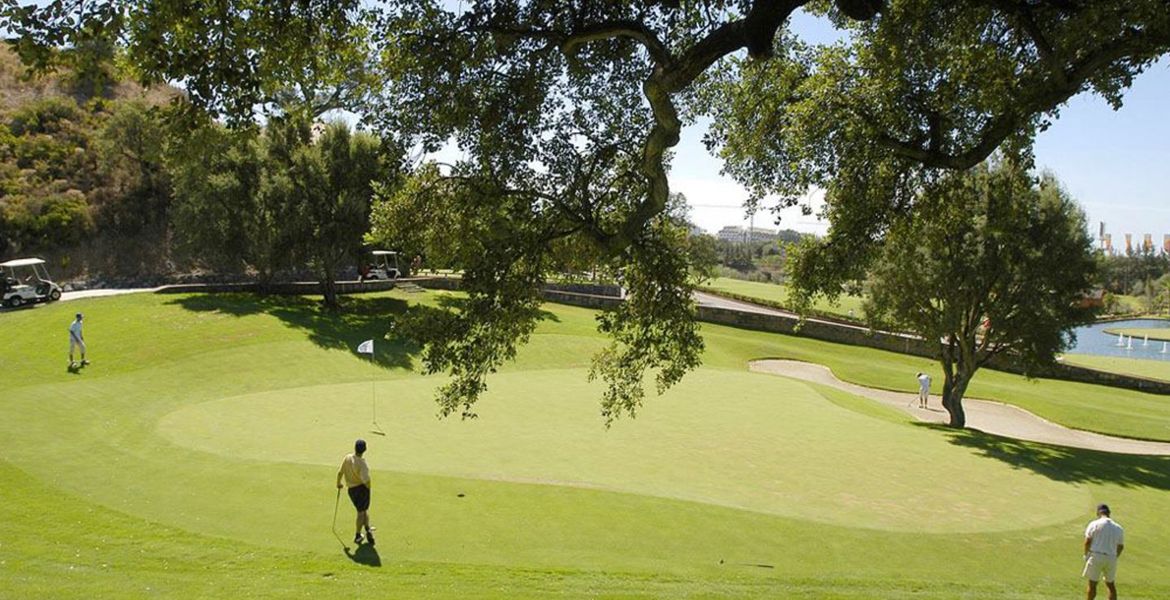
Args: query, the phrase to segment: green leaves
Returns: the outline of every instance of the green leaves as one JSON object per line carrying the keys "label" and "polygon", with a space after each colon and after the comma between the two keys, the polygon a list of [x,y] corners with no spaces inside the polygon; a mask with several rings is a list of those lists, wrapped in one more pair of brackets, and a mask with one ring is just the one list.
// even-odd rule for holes
{"label": "green leaves", "polygon": [[1072,328],[1092,320],[1092,311],[1081,302],[1095,280],[1096,267],[1083,213],[1050,175],[1035,179],[1015,161],[1005,159],[962,173],[948,174],[926,188],[913,212],[898,219],[888,233],[881,254],[870,273],[866,313],[878,323],[914,333],[929,341],[940,340],[945,373],[956,372],[958,394],[947,407],[960,407],[961,391],[976,370],[998,354],[1010,354],[1012,361],[1029,372],[1049,364],[1069,343]]}
{"label": "green leaves", "polygon": [[[357,259],[362,237],[368,228],[368,217],[375,184],[393,185],[393,171],[385,166],[379,141],[369,134],[353,133],[343,124],[326,125],[315,143],[309,121],[294,115],[272,121],[262,137],[247,131],[235,132],[212,123],[193,131],[185,143],[175,145],[169,157],[178,203],[175,224],[189,253],[216,266],[236,270],[246,266],[257,271],[263,281],[280,269],[310,263],[323,279],[331,281],[341,267]],[[210,146],[221,149],[208,157],[204,150]]]}
{"label": "green leaves", "polygon": [[599,330],[612,338],[610,345],[595,357],[590,379],[600,378],[608,385],[602,399],[601,412],[607,425],[624,414],[634,417],[645,396],[643,377],[648,372],[655,372],[657,393],[661,394],[681,379],[685,373],[699,365],[704,346],[695,319],[696,308],[693,296],[694,287],[686,254],[680,250],[686,243],[686,229],[660,218],[652,224],[649,234],[632,247],[619,266],[619,280],[626,292],[626,302],[598,316]]}

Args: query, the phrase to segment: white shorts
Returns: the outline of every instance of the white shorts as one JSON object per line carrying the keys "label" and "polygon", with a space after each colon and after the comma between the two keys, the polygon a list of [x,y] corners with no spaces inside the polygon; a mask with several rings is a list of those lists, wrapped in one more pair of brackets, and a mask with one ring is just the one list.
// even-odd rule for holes
{"label": "white shorts", "polygon": [[1115,556],[1097,553],[1089,553],[1089,557],[1086,562],[1082,575],[1091,581],[1098,581],[1104,576],[1105,581],[1111,583],[1115,581],[1117,566],[1117,557]]}
{"label": "white shorts", "polygon": [[84,342],[77,339],[70,335],[70,349],[69,351],[71,355],[76,347],[83,355],[86,351],[86,347]]}

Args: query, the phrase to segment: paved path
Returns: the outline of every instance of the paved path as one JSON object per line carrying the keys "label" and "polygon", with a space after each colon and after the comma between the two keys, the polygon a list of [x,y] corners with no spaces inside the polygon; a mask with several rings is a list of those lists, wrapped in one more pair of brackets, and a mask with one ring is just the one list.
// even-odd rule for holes
{"label": "paved path", "polygon": [[[1023,409],[1002,403],[975,399],[963,399],[968,427],[999,436],[1062,446],[1124,454],[1170,456],[1170,443],[1133,440],[1072,429],[1053,423]],[[830,386],[853,394],[871,399],[906,412],[921,421],[939,423],[946,422],[948,415],[942,408],[917,409],[917,394],[896,392],[860,386],[840,380],[826,367],[806,362],[783,360],[760,360],[749,363],[749,370],[783,376]],[[939,406],[941,399],[933,394],[930,399],[934,406]]]}
{"label": "paved path", "polygon": [[694,298],[699,305],[745,312],[795,318],[799,318],[797,314],[764,306],[731,299],[717,295],[699,291],[694,291]]}
{"label": "paved path", "polygon": [[63,292],[61,300],[65,301],[89,298],[102,297],[134,293],[151,292],[157,291],[160,288],[132,288],[128,289],[98,289],[86,290]]}

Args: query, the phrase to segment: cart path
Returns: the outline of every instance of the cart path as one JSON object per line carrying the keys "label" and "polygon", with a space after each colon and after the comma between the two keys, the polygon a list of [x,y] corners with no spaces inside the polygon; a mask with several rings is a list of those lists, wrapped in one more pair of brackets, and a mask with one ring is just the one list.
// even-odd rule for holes
{"label": "cart path", "polygon": [[97,289],[63,292],[61,299],[63,301],[76,300],[90,298],[111,296],[136,293],[154,292],[161,288],[132,288],[124,289],[103,288]]}
{"label": "cart path", "polygon": [[[966,398],[963,402],[967,419],[967,427],[998,436],[1061,446],[1124,454],[1170,456],[1170,443],[1127,439],[1068,428],[1049,421],[1018,407],[998,402]],[[825,385],[896,408],[924,422],[945,423],[949,415],[940,407],[941,397],[931,394],[929,409],[917,409],[917,394],[891,391],[861,386],[840,380],[826,366],[798,361],[769,359],[749,362],[750,371],[772,374]]]}

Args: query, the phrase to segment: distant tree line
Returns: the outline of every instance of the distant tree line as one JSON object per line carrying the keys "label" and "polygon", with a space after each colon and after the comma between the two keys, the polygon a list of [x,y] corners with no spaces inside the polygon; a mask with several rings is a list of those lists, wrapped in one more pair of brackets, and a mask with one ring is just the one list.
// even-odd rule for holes
{"label": "distant tree line", "polygon": [[[1170,309],[1170,255],[1159,253],[1151,249],[1122,254],[1108,255],[1102,253],[1098,255],[1098,269],[1101,287],[1107,292],[1106,296],[1107,308],[1110,312],[1138,312],[1153,313]],[[1134,296],[1137,300],[1124,301],[1119,296]]]}

